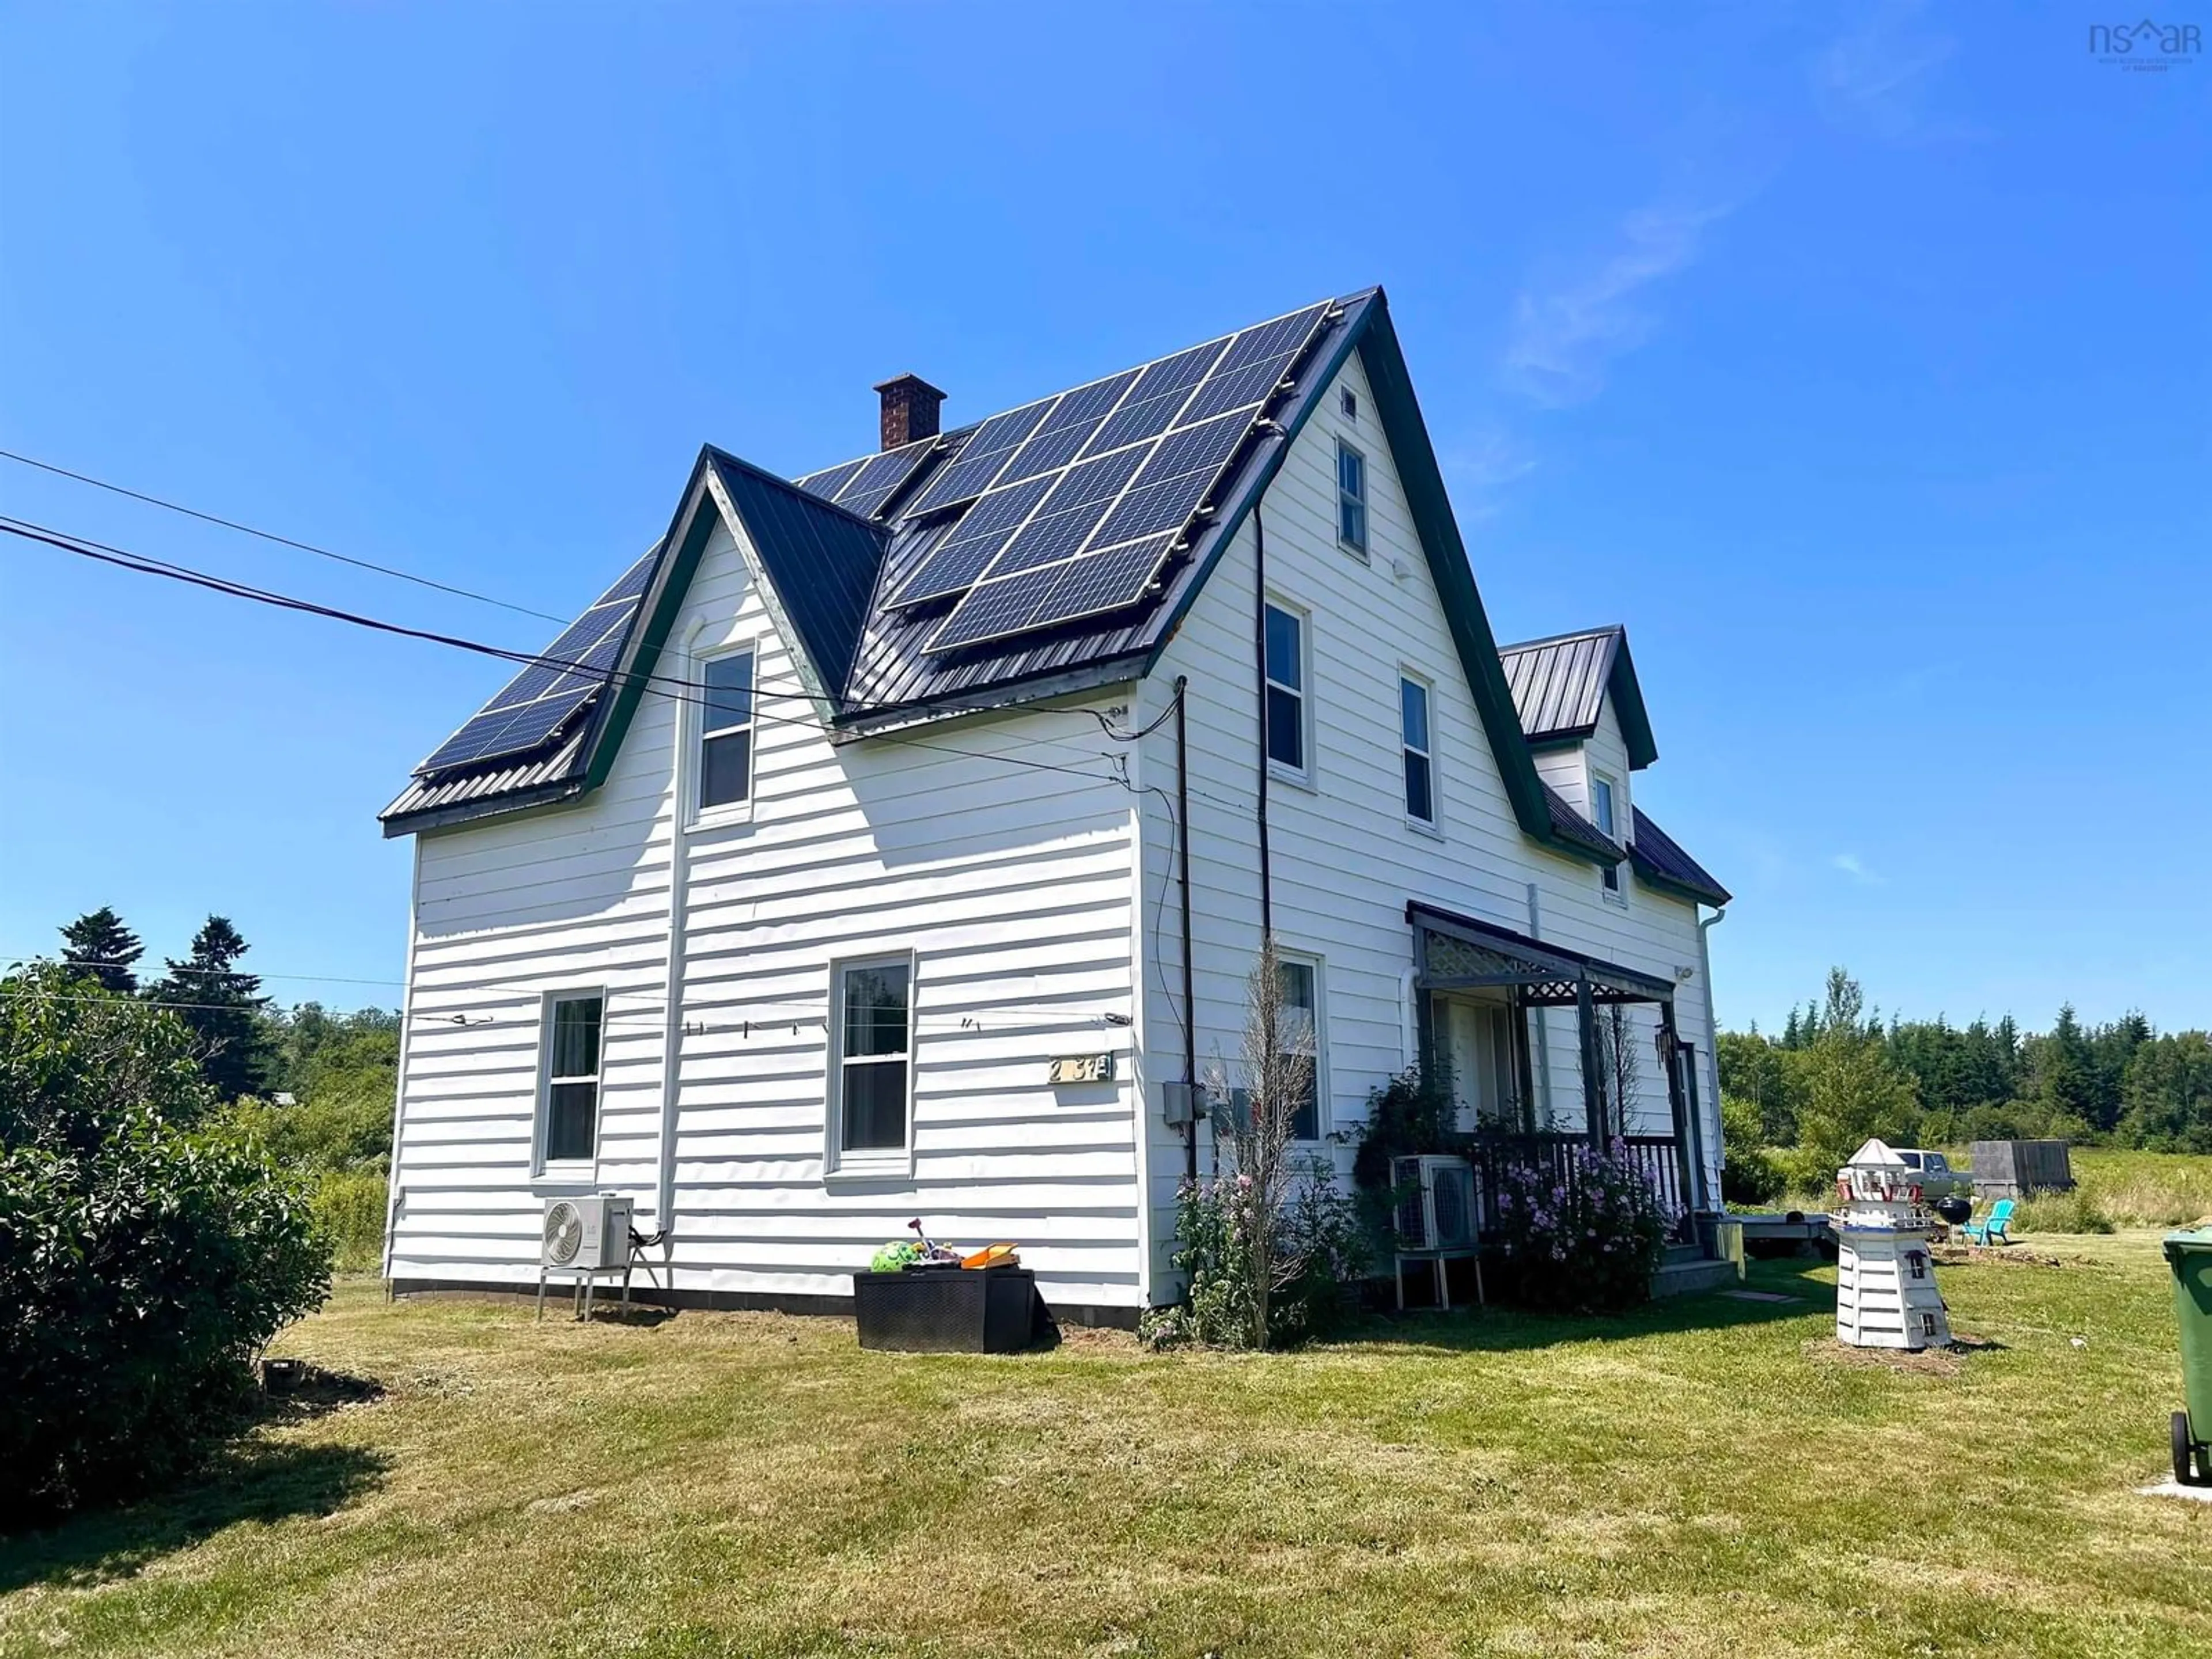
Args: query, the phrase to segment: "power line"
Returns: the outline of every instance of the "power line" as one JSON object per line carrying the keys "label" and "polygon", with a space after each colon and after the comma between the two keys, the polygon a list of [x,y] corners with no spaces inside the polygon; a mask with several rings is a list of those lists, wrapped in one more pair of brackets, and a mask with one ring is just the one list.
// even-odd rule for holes
{"label": "power line", "polygon": [[[0,515],[0,532],[141,574],[158,575],[218,593],[515,663],[556,668],[611,684],[637,684],[642,690],[704,705],[704,683],[631,670],[599,669],[572,660],[507,648],[461,637],[414,628],[222,578],[198,569],[84,538],[70,536],[30,521]],[[980,760],[1064,774],[1097,781],[1118,782],[1116,779],[1080,768],[977,750],[912,738],[899,738],[904,744]],[[755,721],[803,727],[831,735],[833,729],[821,721],[753,710]],[[1097,711],[1060,711],[1087,714],[1104,722]],[[1032,744],[1054,739],[1025,739]]]}
{"label": "power line", "polygon": [[259,539],[428,588],[567,626],[565,618],[486,594],[445,583],[409,571],[359,558],[206,512],[15,452],[0,449],[0,458]]}
{"label": "power line", "polygon": [[[404,986],[404,981],[336,975],[256,970],[240,970],[240,976],[268,980],[368,985],[389,988]],[[100,959],[51,957],[40,951],[0,950],[0,955],[12,959],[52,961],[72,968],[122,968],[137,975],[140,971],[135,963],[120,963]],[[221,977],[235,971],[170,965],[165,969],[168,974]],[[157,976],[150,967],[143,971],[149,976]]]}

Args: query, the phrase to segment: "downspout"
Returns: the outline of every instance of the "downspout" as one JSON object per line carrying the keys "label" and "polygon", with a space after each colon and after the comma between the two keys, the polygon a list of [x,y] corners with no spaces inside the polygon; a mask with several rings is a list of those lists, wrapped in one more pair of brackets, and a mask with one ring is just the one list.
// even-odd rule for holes
{"label": "downspout", "polygon": [[1273,936],[1269,825],[1268,822],[1269,781],[1267,726],[1265,554],[1264,521],[1261,504],[1255,501],[1252,514],[1255,547],[1255,657],[1258,745],[1256,826],[1261,915],[1263,941]]}
{"label": "downspout", "polygon": [[686,785],[680,763],[673,803],[669,874],[668,951],[665,976],[665,999],[661,1116],[655,1223],[670,1290],[673,1288],[673,1265],[676,1147],[680,1089],[680,1068],[684,1024],[683,1007],[687,957],[689,842],[686,823]]}
{"label": "downspout", "polygon": [[[1717,1123],[1721,1108],[1721,1091],[1717,1067],[1717,1017],[1711,963],[1708,931],[1725,919],[1725,906],[1698,922],[1700,955],[1699,970],[1703,977],[1708,1014],[1705,1060],[1711,1085],[1705,1094]],[[1724,1139],[1717,1131],[1711,1142],[1722,1167],[1725,1164]]]}
{"label": "downspout", "polygon": [[1198,1175],[1197,1088],[1190,865],[1192,833],[1188,784],[1187,720],[1186,716],[1188,676],[1180,676],[1176,683],[1176,732],[1178,762],[1176,782],[1183,1020],[1184,1049],[1183,1084],[1188,1096],[1184,1128],[1186,1176],[1194,1181]]}

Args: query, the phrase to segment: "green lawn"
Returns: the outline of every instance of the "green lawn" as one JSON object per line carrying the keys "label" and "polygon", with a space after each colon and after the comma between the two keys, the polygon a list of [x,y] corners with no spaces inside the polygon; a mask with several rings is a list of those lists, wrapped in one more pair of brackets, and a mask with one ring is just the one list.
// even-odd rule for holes
{"label": "green lawn", "polygon": [[526,1304],[384,1302],[374,1285],[354,1280],[283,1349],[383,1386],[383,1397],[266,1429],[220,1478],[196,1490],[0,1547],[0,1654],[428,1656],[890,1653],[1589,1653],[2067,1656],[2212,1654],[2212,1508],[2134,1494],[2161,1473],[2178,1376],[2165,1272],[2150,1231],[2033,1243],[2065,1265],[1979,1264],[1942,1270],[1958,1327],[1989,1346],[1899,1364],[1832,1348],[1830,1268],[1756,1267],[1753,1284],[1800,1298],[1775,1304],[1701,1297],[1607,1322],[1542,1322],[1496,1314],[1408,1321],[1358,1341],[1282,1357],[1146,1356],[1127,1338],[1079,1334],[1055,1352],[993,1360],[863,1354],[842,1321],[686,1314],[651,1325],[533,1324]]}

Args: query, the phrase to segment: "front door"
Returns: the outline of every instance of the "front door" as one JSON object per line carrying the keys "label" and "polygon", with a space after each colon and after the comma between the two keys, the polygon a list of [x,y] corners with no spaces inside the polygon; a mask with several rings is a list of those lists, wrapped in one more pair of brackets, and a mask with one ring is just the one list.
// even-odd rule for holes
{"label": "front door", "polygon": [[1522,1127],[1512,1013],[1504,1002],[1458,995],[1443,995],[1436,1003],[1437,1048],[1457,1109],[1456,1126],[1461,1131],[1487,1130],[1518,1131]]}

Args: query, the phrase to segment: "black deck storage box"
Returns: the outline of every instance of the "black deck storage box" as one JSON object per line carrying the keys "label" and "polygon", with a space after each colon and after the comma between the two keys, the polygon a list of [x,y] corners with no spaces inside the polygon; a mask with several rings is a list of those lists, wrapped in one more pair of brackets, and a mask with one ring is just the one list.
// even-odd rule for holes
{"label": "black deck storage box", "polygon": [[860,1344],[864,1348],[910,1352],[1012,1352],[1030,1346],[1036,1328],[1037,1299],[1031,1270],[1016,1267],[971,1269],[947,1267],[854,1273],[854,1299]]}

